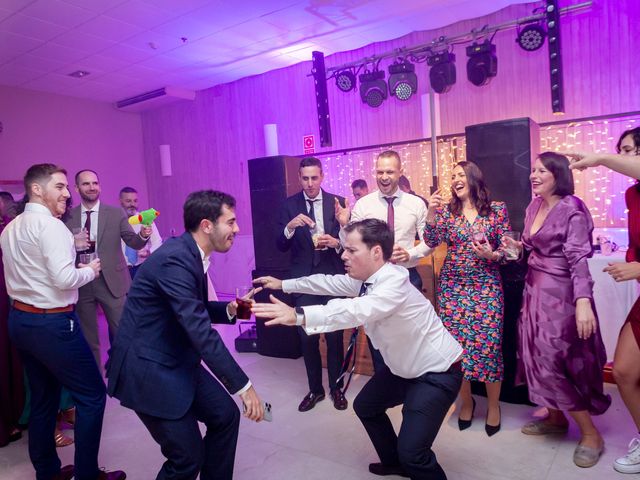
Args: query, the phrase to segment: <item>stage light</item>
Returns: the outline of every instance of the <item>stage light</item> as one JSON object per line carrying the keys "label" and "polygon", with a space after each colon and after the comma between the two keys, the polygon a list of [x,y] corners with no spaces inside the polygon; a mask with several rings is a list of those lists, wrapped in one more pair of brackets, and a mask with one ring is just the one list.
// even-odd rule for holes
{"label": "stage light", "polygon": [[546,32],[542,26],[536,23],[525,26],[522,30],[518,29],[518,35],[516,41],[520,46],[520,47],[526,51],[534,51],[539,49],[543,46],[546,35]]}
{"label": "stage light", "polygon": [[335,76],[337,88],[343,92],[348,92],[356,88],[356,79],[355,75],[352,70],[347,69],[337,72]]}
{"label": "stage light", "polygon": [[408,100],[417,90],[417,76],[415,73],[415,66],[411,63],[407,61],[399,61],[389,66],[389,77],[388,82],[390,94],[403,101]]}
{"label": "stage light", "polygon": [[455,83],[456,81],[455,56],[454,54],[447,52],[443,52],[431,56],[427,58],[427,64],[431,67],[429,73],[430,84],[432,88],[436,93],[440,94],[448,92]]}
{"label": "stage light", "polygon": [[551,91],[551,102],[553,114],[560,115],[564,113],[564,100],[563,73],[561,52],[560,29],[559,25],[560,19],[560,15],[557,6],[557,0],[547,0],[547,5],[545,13],[547,25],[548,38],[550,83]]}
{"label": "stage light", "polygon": [[372,72],[366,72],[360,75],[359,76],[360,86],[359,88],[362,101],[371,107],[378,108],[387,97],[387,85],[384,80],[385,72],[381,70],[376,70]]}
{"label": "stage light", "polygon": [[498,64],[496,54],[496,47],[487,40],[482,43],[475,43],[465,49],[469,59],[467,63],[467,76],[469,81],[476,86],[482,86],[488,84],[492,78],[496,76]]}

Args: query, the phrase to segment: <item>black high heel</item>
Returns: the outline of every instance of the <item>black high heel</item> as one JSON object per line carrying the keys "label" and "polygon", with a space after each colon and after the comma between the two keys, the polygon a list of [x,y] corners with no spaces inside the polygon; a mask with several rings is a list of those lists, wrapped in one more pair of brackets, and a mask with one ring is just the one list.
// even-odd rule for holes
{"label": "black high heel", "polygon": [[472,424],[475,409],[476,405],[476,402],[474,398],[472,398],[473,405],[471,418],[469,420],[465,420],[458,418],[458,426],[461,431],[469,428]]}
{"label": "black high heel", "polygon": [[[485,430],[488,436],[490,437],[494,435],[500,431],[501,427],[501,420],[497,425],[493,426],[485,422]],[[500,420],[501,418],[501,410],[499,406]]]}

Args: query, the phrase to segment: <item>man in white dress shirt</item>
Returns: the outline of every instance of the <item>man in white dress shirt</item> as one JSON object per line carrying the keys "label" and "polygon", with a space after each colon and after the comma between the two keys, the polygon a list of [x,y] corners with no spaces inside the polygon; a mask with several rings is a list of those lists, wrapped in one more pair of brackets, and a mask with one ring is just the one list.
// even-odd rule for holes
{"label": "man in white dress shirt", "polygon": [[[131,278],[133,279],[138,268],[150,254],[159,248],[162,244],[162,239],[159,233],[157,226],[154,221],[151,225],[152,232],[145,247],[139,250],[130,247],[123,241],[121,240],[122,250],[125,257]],[[119,197],[120,204],[128,217],[130,217],[138,214],[138,192],[132,187],[125,186],[120,190]],[[135,233],[139,233],[142,227],[142,224],[131,225]]]}
{"label": "man in white dress shirt", "polygon": [[[81,329],[74,310],[78,297],[78,288],[99,277],[100,260],[96,259],[89,264],[75,267],[75,252],[73,236],[58,217],[64,214],[69,193],[65,170],[52,164],[38,164],[29,168],[23,181],[29,199],[24,211],[5,228],[0,236],[7,290],[13,300],[9,318],[9,333],[21,356],[31,386],[31,410],[29,426],[29,453],[38,480],[68,480],[74,475],[79,480],[112,479],[122,480],[127,476],[121,471],[108,473],[99,470],[97,461],[105,403],[105,386]],[[54,440],[54,432],[59,404],[61,385],[69,391],[76,406],[75,443],[75,473],[72,464],[61,469]]]}
{"label": "man in white dress shirt", "polygon": [[[359,199],[350,212],[348,208],[342,208],[336,205],[336,218],[343,228],[350,221],[354,222],[364,219],[373,218],[386,221],[393,233],[393,253],[390,262],[408,268],[410,281],[418,290],[422,291],[422,281],[416,267],[420,259],[430,254],[433,250],[422,241],[425,227],[427,210],[422,198],[404,192],[398,187],[403,171],[400,158],[397,152],[388,150],[379,154],[376,161],[375,172],[378,191],[373,192]],[[369,342],[375,371],[380,369],[385,365],[379,353]],[[344,241],[344,231],[340,231],[340,238]],[[420,243],[415,245],[416,238],[420,239]]]}
{"label": "man in white dress shirt", "polygon": [[[381,461],[369,465],[369,472],[376,474],[409,476],[414,479],[447,479],[430,447],[460,387],[462,378],[460,363],[462,348],[446,330],[429,301],[416,289],[410,286],[407,270],[389,262],[393,253],[393,235],[384,221],[368,219],[346,225],[343,257],[347,275],[316,275],[283,281],[270,277],[257,278],[254,282],[270,289],[281,289],[285,292],[352,297],[332,300],[325,305],[314,305],[293,309],[271,295],[272,304],[254,304],[253,311],[257,317],[272,318],[265,325],[300,325],[309,335],[362,326],[384,358],[386,366],[375,373],[354,400],[354,410],[363,424]],[[404,403],[402,424],[398,437],[385,410]]]}

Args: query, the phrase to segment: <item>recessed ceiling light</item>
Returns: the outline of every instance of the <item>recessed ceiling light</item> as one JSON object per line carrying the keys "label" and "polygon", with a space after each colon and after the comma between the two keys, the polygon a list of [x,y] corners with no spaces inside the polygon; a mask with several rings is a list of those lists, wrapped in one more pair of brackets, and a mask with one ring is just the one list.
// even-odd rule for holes
{"label": "recessed ceiling light", "polygon": [[90,72],[81,70],[78,70],[68,74],[70,76],[77,78],[82,78],[90,74]]}

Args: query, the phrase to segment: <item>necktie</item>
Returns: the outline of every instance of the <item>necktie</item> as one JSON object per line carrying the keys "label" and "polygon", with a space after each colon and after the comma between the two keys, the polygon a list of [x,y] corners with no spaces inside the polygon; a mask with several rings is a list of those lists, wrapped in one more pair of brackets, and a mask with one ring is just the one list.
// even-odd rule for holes
{"label": "necktie", "polygon": [[392,233],[393,235],[394,233],[394,210],[393,201],[394,201],[396,197],[395,196],[393,197],[384,197],[388,204],[387,213],[387,222],[388,226]]}
{"label": "necktie", "polygon": [[[348,377],[346,383],[343,388],[342,393],[345,394],[350,384],[353,373],[354,373],[357,360],[357,346],[358,328],[354,328],[352,333],[342,366],[340,375],[337,380],[337,383],[341,382],[346,375],[348,370],[349,370]],[[358,297],[366,296],[367,288],[372,284],[363,282],[360,288]],[[353,357],[353,362],[350,370],[349,366]]]}
{"label": "necktie", "polygon": [[318,200],[312,199],[308,199],[306,200],[309,205],[309,216],[314,222],[316,221],[315,214],[314,203]]}
{"label": "necktie", "polygon": [[[309,205],[309,216],[314,223],[316,222],[314,204],[318,199],[305,199]],[[320,251],[315,249],[315,244],[314,242],[313,262],[313,266],[318,266],[320,262],[321,257],[320,256]],[[317,225],[314,229],[310,229],[312,234],[317,233]],[[313,241],[313,236],[312,239]]]}
{"label": "necktie", "polygon": [[95,240],[92,244],[91,239],[91,214],[94,212],[91,210],[87,210],[86,213],[86,220],[84,225],[84,229],[86,230],[88,238],[89,238],[89,247],[86,252],[91,253],[95,252]]}

